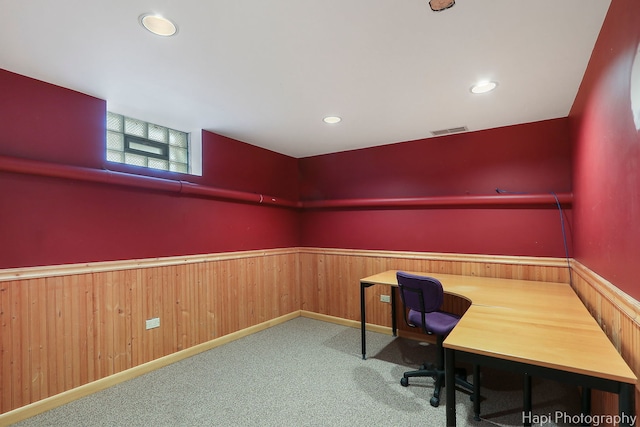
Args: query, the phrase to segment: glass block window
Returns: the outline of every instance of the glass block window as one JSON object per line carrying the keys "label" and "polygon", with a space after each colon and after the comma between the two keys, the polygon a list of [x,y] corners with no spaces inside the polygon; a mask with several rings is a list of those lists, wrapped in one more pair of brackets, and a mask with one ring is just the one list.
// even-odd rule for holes
{"label": "glass block window", "polygon": [[189,134],[184,132],[157,125],[110,112],[107,112],[106,157],[108,161],[150,168],[183,173],[189,173]]}

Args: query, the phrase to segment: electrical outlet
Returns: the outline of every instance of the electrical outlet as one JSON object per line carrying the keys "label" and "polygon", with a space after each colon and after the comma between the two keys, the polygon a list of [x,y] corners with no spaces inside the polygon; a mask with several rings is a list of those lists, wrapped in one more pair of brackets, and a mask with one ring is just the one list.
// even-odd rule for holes
{"label": "electrical outlet", "polygon": [[390,303],[390,295],[380,295],[380,301],[383,302]]}
{"label": "electrical outlet", "polygon": [[149,329],[158,328],[160,325],[160,318],[158,317],[154,317],[156,318],[153,318],[146,320],[146,327],[147,331]]}

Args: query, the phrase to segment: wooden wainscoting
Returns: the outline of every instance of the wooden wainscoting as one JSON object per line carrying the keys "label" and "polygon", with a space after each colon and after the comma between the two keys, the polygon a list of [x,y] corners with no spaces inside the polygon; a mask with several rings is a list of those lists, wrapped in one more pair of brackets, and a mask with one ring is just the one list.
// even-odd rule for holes
{"label": "wooden wainscoting", "polygon": [[[572,284],[576,292],[592,315],[598,322],[629,366],[638,377],[640,376],[640,303],[622,292],[608,281],[578,262],[572,261]],[[618,410],[618,395],[594,390],[592,398],[592,414],[615,414]],[[636,414],[640,414],[640,387],[636,385],[635,403],[636,407]]]}
{"label": "wooden wainscoting", "polygon": [[[137,375],[204,350],[235,336],[239,336],[301,314],[358,326],[360,318],[360,278],[391,269],[569,283],[568,263],[565,259],[313,248],[288,248],[258,251],[18,269],[0,270],[0,413],[17,420],[26,406],[40,405],[31,415],[65,402],[59,396],[68,394],[68,401],[120,381],[128,375]],[[639,369],[638,326],[630,312],[638,313],[638,306],[618,297],[601,298],[591,282],[574,274],[574,283],[586,304],[609,332],[636,373]],[[380,299],[391,291],[379,285],[366,290],[368,325],[379,332],[391,332],[390,304]],[[468,301],[452,296],[445,301],[448,310],[462,314],[468,307]],[[145,330],[145,320],[160,317],[160,328]],[[402,335],[412,335],[401,319],[397,320]],[[632,335],[619,331],[634,330]]]}
{"label": "wooden wainscoting", "polygon": [[[360,320],[360,279],[384,271],[394,269],[401,270],[490,277],[510,278],[569,283],[568,264],[566,260],[555,258],[521,257],[382,251],[351,250],[318,248],[301,248],[300,255],[301,310],[352,320]],[[373,286],[366,290],[367,323],[375,330],[391,327],[391,308],[389,303],[381,301],[381,295],[389,295],[390,289],[380,286]],[[469,307],[469,302],[459,297],[447,296],[445,303],[447,309],[461,314]],[[397,319],[398,327],[405,332],[409,331],[402,319]]]}
{"label": "wooden wainscoting", "polygon": [[[122,372],[143,364],[292,313],[299,314],[300,302],[298,249],[290,248],[203,256],[183,257],[5,270],[0,271],[0,413],[4,413]],[[160,327],[146,330],[144,321],[156,317],[160,318]]]}

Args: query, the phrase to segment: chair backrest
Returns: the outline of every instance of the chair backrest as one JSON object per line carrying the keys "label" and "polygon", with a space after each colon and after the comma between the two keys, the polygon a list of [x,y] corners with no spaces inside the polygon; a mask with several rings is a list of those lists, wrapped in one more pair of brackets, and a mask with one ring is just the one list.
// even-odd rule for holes
{"label": "chair backrest", "polygon": [[396,274],[401,298],[404,306],[409,309],[423,313],[428,313],[438,311],[442,306],[444,299],[444,293],[442,285],[437,279],[431,277],[416,275],[400,271]]}

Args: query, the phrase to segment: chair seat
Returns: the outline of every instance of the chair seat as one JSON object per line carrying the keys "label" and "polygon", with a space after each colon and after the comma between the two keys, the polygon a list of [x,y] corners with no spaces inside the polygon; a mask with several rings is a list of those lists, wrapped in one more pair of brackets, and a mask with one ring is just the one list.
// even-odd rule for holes
{"label": "chair seat", "polygon": [[[448,335],[456,325],[460,318],[460,316],[444,312],[437,311],[429,313],[425,313],[426,330],[434,334],[444,336]],[[416,326],[422,326],[422,316],[420,311],[410,310],[407,319],[410,323]]]}
{"label": "chair seat", "polygon": [[[426,333],[436,335],[437,361],[435,365],[426,364],[419,370],[405,372],[400,382],[402,386],[409,386],[409,377],[433,377],[435,381],[434,389],[430,404],[435,407],[439,406],[441,389],[444,385],[445,369],[443,340],[458,323],[460,316],[440,310],[444,300],[444,291],[441,283],[435,278],[397,271],[398,287],[403,306],[404,321],[410,326],[419,328]],[[456,383],[472,393],[479,399],[479,391],[464,378],[456,378]],[[475,384],[478,384],[479,370],[474,365],[474,376]],[[455,371],[455,366],[450,368]]]}

